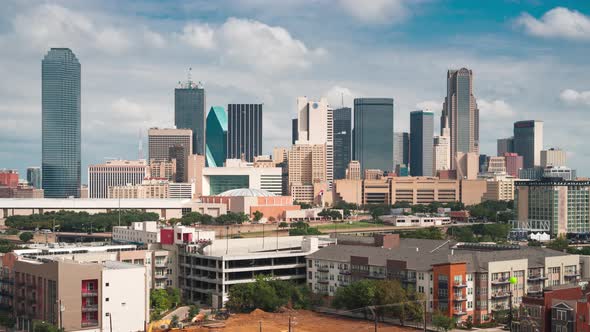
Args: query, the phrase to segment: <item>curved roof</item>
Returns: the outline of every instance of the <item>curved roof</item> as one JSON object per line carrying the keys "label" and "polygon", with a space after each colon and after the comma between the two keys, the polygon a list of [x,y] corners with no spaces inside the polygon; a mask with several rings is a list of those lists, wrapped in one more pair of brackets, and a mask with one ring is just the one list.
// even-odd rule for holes
{"label": "curved roof", "polygon": [[251,188],[242,188],[238,189],[234,189],[226,191],[222,193],[218,194],[218,196],[231,197],[263,197],[276,196],[275,194],[264,190]]}

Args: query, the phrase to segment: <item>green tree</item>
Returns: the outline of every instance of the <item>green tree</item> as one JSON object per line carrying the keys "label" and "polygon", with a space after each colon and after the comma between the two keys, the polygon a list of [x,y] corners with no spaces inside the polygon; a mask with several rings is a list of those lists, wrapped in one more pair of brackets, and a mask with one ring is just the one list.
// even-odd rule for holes
{"label": "green tree", "polygon": [[21,241],[26,243],[32,240],[33,238],[33,233],[29,232],[24,232],[19,235],[19,238]]}
{"label": "green tree", "polygon": [[179,316],[177,315],[173,315],[171,318],[170,327],[174,328],[178,327],[179,323]]}
{"label": "green tree", "polygon": [[159,314],[169,309],[171,304],[167,291],[164,289],[152,289],[150,293],[150,305],[154,312]]}
{"label": "green tree", "polygon": [[226,305],[230,310],[238,312],[249,312],[257,308],[267,311],[275,311],[284,306],[290,306],[297,309],[308,307],[310,294],[307,289],[287,281],[277,280],[264,276],[257,276],[255,283],[240,284],[234,285],[230,288],[229,295],[229,299]]}
{"label": "green tree", "polygon": [[200,311],[200,307],[199,306],[195,304],[196,305],[190,305],[189,310],[189,314],[188,312],[189,319],[191,319],[198,315]]}
{"label": "green tree", "polygon": [[0,239],[0,253],[7,253],[12,251],[18,247],[13,243],[9,241],[4,239]]}
{"label": "green tree", "polygon": [[446,332],[450,330],[454,327],[454,322],[453,318],[447,316],[439,312],[438,312],[433,315],[432,319],[432,323],[436,328],[438,331],[442,332]]}
{"label": "green tree", "polygon": [[253,213],[253,219],[255,222],[259,222],[263,217],[263,213],[257,210]]}
{"label": "green tree", "polygon": [[301,209],[309,209],[313,207],[311,204],[303,202],[299,202],[295,200],[293,203],[295,205],[299,205]]}
{"label": "green tree", "polygon": [[33,331],[36,332],[60,332],[60,329],[55,326],[43,321],[34,321],[32,325],[34,326]]}
{"label": "green tree", "polygon": [[283,221],[284,222],[280,222],[278,226],[278,228],[282,229],[290,227],[289,226],[289,224],[288,223]]}
{"label": "green tree", "polygon": [[375,283],[375,304],[383,306],[386,305],[391,305],[393,306],[383,307],[376,310],[383,321],[384,316],[387,315],[394,317],[399,318],[403,327],[404,321],[403,308],[401,304],[407,301],[406,293],[398,280],[384,280]]}
{"label": "green tree", "polygon": [[376,300],[376,290],[377,290],[375,281],[364,279],[346,286],[337,288],[332,304],[335,308],[352,309],[356,309],[366,307],[375,304]]}
{"label": "green tree", "polygon": [[568,240],[563,236],[559,236],[559,237],[550,242],[547,246],[549,248],[556,250],[562,251],[568,248],[569,244]]}

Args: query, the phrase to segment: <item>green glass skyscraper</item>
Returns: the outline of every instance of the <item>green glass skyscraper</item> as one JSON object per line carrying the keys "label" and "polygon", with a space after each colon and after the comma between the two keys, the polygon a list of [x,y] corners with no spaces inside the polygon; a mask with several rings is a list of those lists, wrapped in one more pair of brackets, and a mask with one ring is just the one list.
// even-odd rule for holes
{"label": "green glass skyscraper", "polygon": [[206,134],[206,163],[208,167],[223,167],[227,153],[227,137],[228,123],[227,114],[223,107],[217,106],[212,106],[208,114],[206,125],[207,129]]}
{"label": "green glass skyscraper", "polygon": [[53,198],[80,197],[81,169],[81,65],[73,52],[67,48],[51,48],[42,61],[42,186],[46,198]]}
{"label": "green glass skyscraper", "polygon": [[393,171],[393,140],[394,118],[394,102],[392,98],[358,98],[354,100],[354,119],[353,142],[353,160],[359,161],[361,165],[361,174],[367,169],[379,169],[385,171]]}

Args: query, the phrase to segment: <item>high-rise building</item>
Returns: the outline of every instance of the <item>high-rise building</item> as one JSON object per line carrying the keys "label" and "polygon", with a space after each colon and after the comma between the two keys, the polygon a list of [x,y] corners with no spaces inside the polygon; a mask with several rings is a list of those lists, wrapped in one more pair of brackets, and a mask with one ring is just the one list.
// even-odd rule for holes
{"label": "high-rise building", "polygon": [[310,100],[306,97],[297,97],[298,131],[296,144],[313,145],[325,145],[325,153],[326,157],[325,166],[326,182],[331,184],[334,177],[334,148],[333,111],[328,107],[327,98],[322,98],[318,101],[314,101]]}
{"label": "high-rise building", "polygon": [[514,152],[514,140],[513,136],[508,138],[502,138],[497,140],[497,156],[504,156],[505,153],[510,153]]}
{"label": "high-rise building", "polygon": [[527,120],[525,121],[519,121],[514,123],[514,152],[523,157],[523,168],[531,168],[541,165],[541,151],[543,148],[543,121],[537,120]]}
{"label": "high-rise building", "polygon": [[109,187],[141,184],[145,178],[149,171],[149,168],[144,160],[133,161],[123,160],[112,160],[102,164],[90,165],[88,169],[89,193],[89,198],[108,198]]}
{"label": "high-rise building", "polygon": [[490,173],[496,174],[497,173],[506,173],[506,162],[505,157],[501,156],[490,156],[492,157],[488,157],[488,161],[487,172]]}
{"label": "high-rise building", "polygon": [[450,170],[450,137],[442,135],[434,137],[433,151],[433,175],[436,176],[438,171],[445,171]]}
{"label": "high-rise building", "polygon": [[457,178],[460,179],[472,180],[476,179],[479,172],[479,154],[472,152],[468,153],[458,152],[455,159],[455,169],[457,173]]}
{"label": "high-rise building", "polygon": [[326,149],[325,144],[295,144],[289,152],[289,186],[290,194],[296,201],[310,202],[314,202],[314,183],[327,183],[326,166],[327,159],[326,156]]}
{"label": "high-rise building", "polygon": [[263,123],[262,104],[228,104],[227,153],[227,159],[242,159],[242,157],[247,161],[252,162],[254,157],[262,154],[262,141]]}
{"label": "high-rise building", "polygon": [[551,166],[555,167],[566,166],[567,162],[567,158],[566,151],[559,149],[551,148],[546,150],[542,150],[540,155],[541,161],[541,167],[547,167]]}
{"label": "high-rise building", "polygon": [[179,129],[190,129],[192,137],[191,144],[192,154],[196,154],[205,155],[206,149],[206,96],[205,91],[201,83],[194,83],[190,78],[187,82],[179,84],[175,91],[175,126]]}
{"label": "high-rise building", "polygon": [[390,171],[394,169],[393,160],[393,139],[394,117],[394,102],[393,98],[356,98],[354,101],[354,119],[353,142],[353,159],[360,162],[362,173],[366,169],[381,169],[385,171]]}
{"label": "high-rise building", "polygon": [[433,143],[434,121],[434,113],[427,111],[413,111],[410,115],[410,171],[412,176],[433,176]]}
{"label": "high-rise building", "polygon": [[42,61],[42,187],[47,198],[54,198],[79,197],[81,180],[81,66],[74,53],[69,48],[51,48]]}
{"label": "high-rise building", "polygon": [[507,174],[512,176],[516,178],[519,176],[519,170],[523,168],[523,157],[518,155],[517,153],[505,153],[504,156],[506,164],[506,170]]}
{"label": "high-rise building", "polygon": [[170,153],[170,147],[177,146],[184,146],[187,153],[189,154],[192,149],[192,131],[189,129],[180,129],[158,128],[150,128],[148,132],[148,142],[149,158],[150,162],[155,161],[170,161],[169,151]]}
{"label": "high-rise building", "polygon": [[205,168],[206,160],[205,156],[199,155],[190,155],[188,158],[188,165],[187,169],[188,179],[187,183],[192,183],[196,184],[194,193],[195,197],[193,198],[199,198],[202,194],[202,189],[203,169]]}
{"label": "high-rise building", "polygon": [[277,164],[283,163],[288,161],[288,155],[289,149],[284,147],[274,147],[273,150],[273,154],[272,158],[274,163]]}
{"label": "high-rise building", "polygon": [[343,108],[335,109],[332,111],[333,115],[334,159],[334,179],[344,179],[346,175],[346,170],[351,159],[352,155],[352,127],[351,108],[345,107]]}
{"label": "high-rise building", "polygon": [[207,116],[206,133],[206,161],[208,167],[223,167],[227,154],[227,139],[228,123],[227,114],[223,108],[218,106],[212,106]]}
{"label": "high-rise building", "polygon": [[294,145],[298,139],[298,119],[296,118],[294,119],[292,119],[292,145]]}
{"label": "high-rise building", "polygon": [[177,160],[173,159],[169,161],[152,161],[149,165],[149,173],[148,178],[161,179],[165,179],[169,181],[176,181],[176,161]]}
{"label": "high-rise building", "polygon": [[358,161],[352,160],[349,164],[346,171],[346,179],[349,180],[361,180],[360,168],[360,164]]}
{"label": "high-rise building", "polygon": [[27,182],[32,186],[37,189],[41,189],[41,168],[39,167],[28,167],[27,170]]}
{"label": "high-rise building", "polygon": [[168,155],[169,157],[169,161],[175,161],[176,165],[176,169],[174,181],[177,182],[187,182],[188,180],[187,168],[188,162],[188,157],[190,153],[187,148],[187,147],[181,144],[180,144],[169,147],[169,151]]}
{"label": "high-rise building", "polygon": [[394,166],[401,165],[408,165],[410,158],[410,134],[406,132],[395,132],[394,134],[393,157],[394,155],[393,164]]}
{"label": "high-rise building", "polygon": [[[448,127],[450,130],[450,138],[451,147],[450,151],[451,161],[455,158],[458,152],[468,153],[473,152],[479,154],[479,111],[477,106],[476,99],[473,94],[473,74],[471,70],[464,68],[457,70],[449,70],[447,74],[447,96],[446,96],[441,117],[441,130]],[[452,166],[456,163],[451,162]]]}

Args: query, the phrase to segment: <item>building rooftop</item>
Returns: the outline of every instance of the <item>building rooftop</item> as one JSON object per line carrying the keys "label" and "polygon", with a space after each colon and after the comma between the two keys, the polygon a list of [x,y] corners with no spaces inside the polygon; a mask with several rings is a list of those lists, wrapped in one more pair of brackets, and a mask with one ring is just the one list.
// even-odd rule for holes
{"label": "building rooftop", "polygon": [[267,197],[276,196],[275,194],[264,190],[252,188],[240,188],[238,189],[234,189],[223,192],[217,195],[217,196],[228,197]]}
{"label": "building rooftop", "polygon": [[168,208],[181,208],[188,204],[198,202],[188,199],[99,199],[89,199],[69,198],[63,199],[41,198],[25,198],[21,199],[17,198],[2,198],[0,201],[0,208],[36,208],[69,209],[83,209],[87,208],[94,209],[115,208],[128,209],[149,207]]}
{"label": "building rooftop", "polygon": [[501,250],[478,248],[457,248],[455,243],[442,240],[410,239],[400,239],[400,246],[391,249],[378,247],[353,245],[333,245],[323,248],[308,256],[308,258],[314,259],[350,262],[350,256],[357,256],[368,257],[369,265],[384,266],[388,260],[398,260],[407,262],[407,269],[428,271],[432,265],[448,263],[467,263],[467,271],[487,270],[489,262],[524,259],[528,259],[528,267],[544,266],[544,257],[560,256],[567,255],[559,251],[538,247],[520,247],[516,249],[505,248]]}
{"label": "building rooftop", "polygon": [[139,268],[144,269],[146,268],[142,265],[135,265],[130,263],[126,263],[118,261],[106,261],[102,263],[103,268],[106,269],[114,270],[127,269],[137,269]]}

